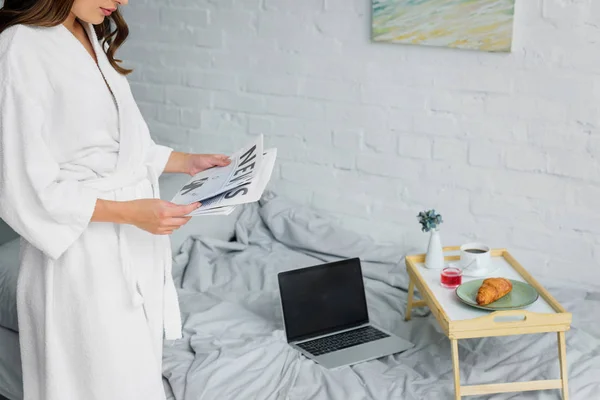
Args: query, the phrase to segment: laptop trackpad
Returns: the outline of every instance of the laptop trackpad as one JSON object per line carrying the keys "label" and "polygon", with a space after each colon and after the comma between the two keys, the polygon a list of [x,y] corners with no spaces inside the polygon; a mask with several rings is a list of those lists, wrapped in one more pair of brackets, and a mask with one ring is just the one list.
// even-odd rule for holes
{"label": "laptop trackpad", "polygon": [[386,338],[363,344],[344,349],[316,357],[317,362],[327,368],[334,368],[358,363],[364,361],[374,359],[404,351],[413,347],[414,344],[394,336],[391,336]]}

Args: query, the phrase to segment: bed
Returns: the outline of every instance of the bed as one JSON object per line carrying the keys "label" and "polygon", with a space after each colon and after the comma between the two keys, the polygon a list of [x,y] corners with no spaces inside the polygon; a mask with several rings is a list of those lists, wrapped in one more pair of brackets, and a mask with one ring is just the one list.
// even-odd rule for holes
{"label": "bed", "polygon": [[[334,220],[268,191],[258,203],[243,207],[233,220],[232,236],[215,237],[210,233],[202,232],[189,235],[174,254],[174,276],[180,298],[185,335],[181,340],[165,342],[163,364],[165,387],[170,399],[183,400],[239,399],[276,400],[440,399],[453,398],[453,383],[450,344],[426,311],[420,309],[409,323],[404,321],[408,281],[403,265],[404,254],[413,250],[379,245],[361,235],[341,228]],[[361,257],[370,317],[375,323],[414,343],[416,347],[399,354],[336,370],[327,370],[302,356],[285,343],[276,280],[276,272],[354,256]],[[460,344],[461,374],[464,384],[479,384],[488,382],[551,379],[559,376],[555,335],[540,334],[466,340]],[[567,334],[570,394],[574,400],[595,398],[600,389],[600,326],[595,316],[600,303],[600,290],[585,290],[539,279],[573,315],[572,328]],[[555,390],[476,397],[472,399],[528,399],[535,400],[560,399],[560,391]],[[11,371],[0,371],[0,392],[15,400],[15,382],[5,382]],[[2,355],[0,363],[3,367],[10,364],[11,356]]]}
{"label": "bed", "polygon": [[[196,236],[189,238],[175,257],[174,274],[179,290],[184,320],[184,339],[165,345],[164,376],[170,381],[176,400],[241,399],[341,400],[378,399],[435,400],[453,398],[453,376],[449,341],[439,330],[433,316],[421,310],[408,322],[404,321],[408,282],[402,257],[413,250],[378,245],[365,237],[342,228],[334,221],[308,208],[295,205],[287,199],[268,192],[259,203],[247,206],[237,220],[234,241],[222,242],[208,237]],[[326,370],[297,353],[285,343],[275,274],[280,271],[355,256],[361,257],[370,318],[377,324],[414,343],[415,347],[402,353],[339,370]],[[460,343],[461,373],[465,385],[508,381],[553,379],[559,376],[555,334],[538,334],[465,340]],[[539,279],[573,315],[572,329],[567,333],[570,391],[572,400],[596,398],[600,385],[600,328],[596,315],[600,298],[597,289],[585,290]],[[474,399],[560,399],[560,391],[554,390],[474,397]]]}

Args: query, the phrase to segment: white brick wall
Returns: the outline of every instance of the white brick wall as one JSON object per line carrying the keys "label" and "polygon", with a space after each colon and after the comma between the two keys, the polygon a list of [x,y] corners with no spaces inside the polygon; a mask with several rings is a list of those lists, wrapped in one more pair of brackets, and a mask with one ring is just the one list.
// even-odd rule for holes
{"label": "white brick wall", "polygon": [[446,219],[441,232],[445,246],[478,239],[497,247],[508,247],[534,272],[589,283],[600,279],[600,47],[600,7],[597,0],[517,0],[513,53],[497,54],[370,42],[370,0],[136,0],[125,11],[133,33],[120,55],[137,70],[131,77],[133,90],[157,140],[185,151],[230,152],[251,136],[263,132],[268,146],[278,146],[280,156],[271,187],[301,202],[318,207],[350,228],[364,231],[378,240],[397,243],[404,249],[425,250],[428,236],[420,232],[415,215],[424,208],[436,207]]}

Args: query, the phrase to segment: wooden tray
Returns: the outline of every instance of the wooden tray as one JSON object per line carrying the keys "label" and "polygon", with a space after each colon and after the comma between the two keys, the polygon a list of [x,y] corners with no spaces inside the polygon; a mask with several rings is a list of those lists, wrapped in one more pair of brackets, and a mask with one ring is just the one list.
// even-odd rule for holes
{"label": "wooden tray", "polygon": [[[565,310],[552,295],[531,276],[506,249],[492,249],[492,263],[499,264],[489,276],[499,276],[527,282],[537,290],[540,296],[538,300],[526,309],[520,310],[491,312],[470,307],[460,302],[456,297],[454,290],[441,287],[439,283],[440,270],[431,270],[424,268],[425,254],[406,256],[406,262],[407,270],[411,279],[411,283],[415,284],[425,302],[413,302],[412,296],[413,289],[409,290],[409,302],[413,303],[411,307],[428,305],[436,318],[440,326],[448,337],[457,339],[548,332],[568,331],[570,327],[572,315]],[[449,262],[460,260],[460,255],[446,255],[445,260]],[[444,253],[458,252],[460,247],[444,247]],[[462,277],[464,281],[481,278]]]}

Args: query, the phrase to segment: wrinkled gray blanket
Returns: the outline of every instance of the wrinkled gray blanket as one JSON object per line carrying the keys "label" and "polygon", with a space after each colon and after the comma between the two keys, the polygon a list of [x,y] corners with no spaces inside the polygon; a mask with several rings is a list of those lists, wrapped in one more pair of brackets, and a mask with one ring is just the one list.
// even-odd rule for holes
{"label": "wrinkled gray blanket", "polygon": [[[453,398],[453,379],[449,340],[439,330],[433,316],[426,311],[416,310],[411,321],[404,322],[408,281],[404,266],[403,249],[377,245],[367,238],[339,227],[335,222],[307,208],[301,207],[268,192],[259,203],[248,205],[237,222],[235,242],[224,242],[205,237],[190,237],[175,258],[174,271],[184,319],[184,339],[166,343],[164,351],[164,375],[176,400],[263,400],[278,399],[303,400],[312,399],[335,400],[381,399],[432,400]],[[331,371],[323,368],[302,356],[286,344],[278,295],[276,274],[280,271],[355,256],[361,257],[370,316],[374,322],[415,344],[415,348],[393,356]],[[474,384],[559,378],[556,334],[537,334],[459,341],[462,384]],[[573,315],[572,329],[566,334],[571,398],[577,400],[596,399],[600,392],[600,324],[597,316],[600,303],[598,294],[551,284],[540,280]],[[558,390],[475,397],[471,399],[561,399]]]}

